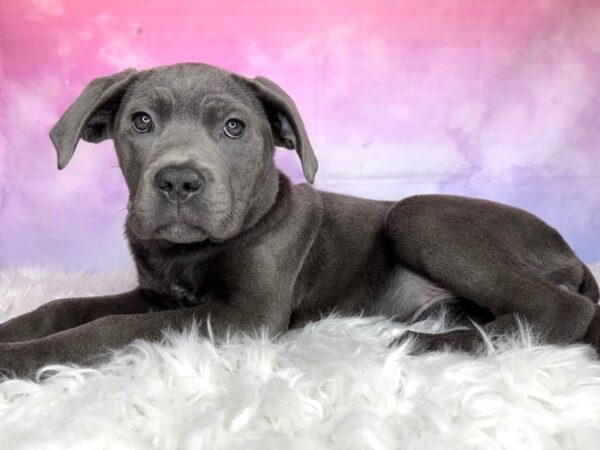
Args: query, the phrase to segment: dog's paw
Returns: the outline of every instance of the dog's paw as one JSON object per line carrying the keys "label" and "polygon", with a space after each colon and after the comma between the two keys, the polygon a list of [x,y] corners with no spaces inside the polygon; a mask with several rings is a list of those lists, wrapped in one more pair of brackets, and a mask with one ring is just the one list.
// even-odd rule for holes
{"label": "dog's paw", "polygon": [[460,351],[473,352],[480,347],[481,341],[481,336],[474,330],[456,330],[438,334],[422,333],[408,330],[388,344],[391,347],[396,347],[408,343],[411,354],[416,355],[436,351]]}
{"label": "dog's paw", "polygon": [[416,355],[435,350],[431,336],[436,336],[433,334],[422,333],[410,330],[407,330],[401,335],[394,339],[389,345],[389,347],[398,347],[404,345],[408,345],[410,354]]}
{"label": "dog's paw", "polygon": [[35,358],[25,351],[26,343],[0,343],[0,380],[4,380],[9,378],[26,377],[33,376],[35,367],[37,367]]}

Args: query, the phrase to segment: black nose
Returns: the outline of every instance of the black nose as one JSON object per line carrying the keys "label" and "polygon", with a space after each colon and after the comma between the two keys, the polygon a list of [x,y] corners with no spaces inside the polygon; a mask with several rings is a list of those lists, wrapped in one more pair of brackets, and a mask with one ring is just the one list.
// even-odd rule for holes
{"label": "black nose", "polygon": [[163,192],[170,201],[176,203],[182,203],[188,200],[200,191],[203,185],[204,180],[200,174],[193,169],[182,167],[167,167],[160,170],[155,177],[155,184],[156,188]]}

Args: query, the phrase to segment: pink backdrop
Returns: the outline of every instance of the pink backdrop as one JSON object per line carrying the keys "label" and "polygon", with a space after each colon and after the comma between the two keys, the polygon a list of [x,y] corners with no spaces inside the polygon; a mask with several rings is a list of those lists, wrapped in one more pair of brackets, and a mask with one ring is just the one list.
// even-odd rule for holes
{"label": "pink backdrop", "polygon": [[[455,193],[498,200],[528,209],[558,228],[587,261],[600,259],[600,2],[596,0],[499,0],[293,1],[161,1],[1,0],[0,9],[0,266],[30,263],[48,263],[104,269],[127,266],[129,260],[122,234],[126,194],[110,141],[96,146],[82,142],[69,168],[58,173],[47,131],[90,79],[132,66],[140,68],[183,61],[203,61],[249,75],[263,74],[279,82],[297,101],[321,162],[316,187],[375,198],[398,199],[416,193]],[[278,165],[299,182],[302,173],[293,153],[279,150]]]}

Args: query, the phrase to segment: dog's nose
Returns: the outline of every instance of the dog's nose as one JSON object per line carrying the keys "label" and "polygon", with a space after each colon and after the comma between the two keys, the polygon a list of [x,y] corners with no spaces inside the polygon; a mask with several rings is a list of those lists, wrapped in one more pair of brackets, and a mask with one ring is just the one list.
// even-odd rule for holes
{"label": "dog's nose", "polygon": [[176,203],[183,203],[191,198],[200,191],[204,183],[204,179],[199,173],[192,169],[183,167],[167,167],[160,170],[155,177],[155,185],[158,190],[165,194],[170,201]]}

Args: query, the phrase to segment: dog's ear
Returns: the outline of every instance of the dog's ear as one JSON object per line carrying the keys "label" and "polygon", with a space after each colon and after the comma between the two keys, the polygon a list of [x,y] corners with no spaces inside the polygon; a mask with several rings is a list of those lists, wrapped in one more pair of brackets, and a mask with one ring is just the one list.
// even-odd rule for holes
{"label": "dog's ear", "polygon": [[263,105],[271,125],[275,145],[289,149],[295,149],[300,159],[306,180],[312,185],[318,168],[318,163],[309,139],[303,122],[294,102],[284,90],[271,80],[260,76],[253,79],[244,79],[254,92]]}
{"label": "dog's ear", "polygon": [[58,158],[58,166],[59,170],[63,169],[68,163],[73,155],[79,139],[83,139],[89,142],[96,143],[112,137],[114,119],[122,98],[127,88],[135,78],[137,71],[132,68],[109,76],[95,79],[88,84],[80,95],[66,111],[50,132],[50,138],[56,149]]}

